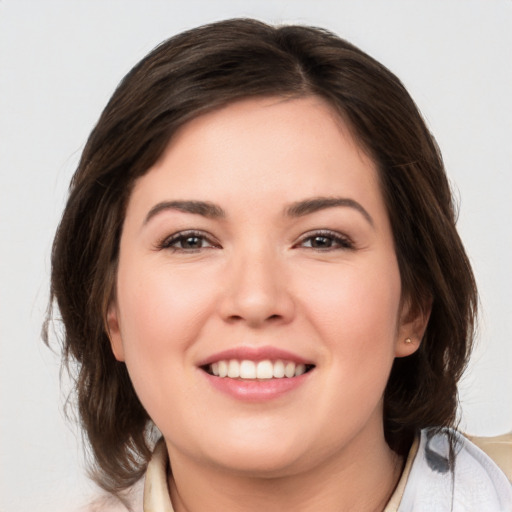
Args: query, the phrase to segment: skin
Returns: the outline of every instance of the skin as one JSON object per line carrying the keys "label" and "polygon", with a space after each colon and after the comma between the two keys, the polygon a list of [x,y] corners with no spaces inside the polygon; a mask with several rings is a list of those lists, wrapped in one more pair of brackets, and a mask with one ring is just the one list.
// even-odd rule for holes
{"label": "skin", "polygon": [[[390,224],[380,189],[375,165],[359,147],[347,127],[322,99],[311,97],[299,99],[261,98],[244,100],[190,121],[174,136],[162,158],[135,185],[127,209],[120,245],[116,301],[110,305],[107,319],[115,358],[125,362],[141,402],[164,436],[172,465],[171,494],[176,511],[242,510],[357,511],[383,510],[400,476],[402,462],[384,442],[382,397],[394,358],[409,355],[417,349],[428,319],[411,316],[401,296],[401,284]],[[316,365],[299,387],[272,400],[247,402],[225,394],[211,386],[198,362],[219,351],[242,346],[269,346],[289,350]],[[286,211],[294,203],[317,197],[350,199],[354,204],[328,207],[299,216],[291,216]],[[212,203],[225,212],[220,218],[161,207],[162,202],[191,200]],[[189,230],[197,231],[193,246],[172,235]]]}

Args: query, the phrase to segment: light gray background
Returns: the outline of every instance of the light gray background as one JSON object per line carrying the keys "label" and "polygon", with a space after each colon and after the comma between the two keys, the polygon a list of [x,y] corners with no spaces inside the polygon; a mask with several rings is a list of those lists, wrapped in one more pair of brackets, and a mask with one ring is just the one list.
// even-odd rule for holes
{"label": "light gray background", "polygon": [[324,26],[345,37],[383,62],[402,79],[423,112],[442,149],[449,174],[461,202],[459,227],[475,269],[481,295],[482,309],[479,344],[461,388],[461,428],[472,434],[492,435],[512,430],[512,270],[511,197],[512,189],[512,2],[508,0],[264,1],[171,1],[40,1],[0,0],[0,376],[0,512],[73,510],[93,491],[84,474],[78,429],[64,420],[61,410],[66,391],[59,387],[59,357],[45,348],[39,338],[48,292],[50,244],[65,200],[67,186],[87,136],[111,93],[124,74],[157,43],[177,32],[207,22],[229,17],[252,16],[271,22],[295,22]]}

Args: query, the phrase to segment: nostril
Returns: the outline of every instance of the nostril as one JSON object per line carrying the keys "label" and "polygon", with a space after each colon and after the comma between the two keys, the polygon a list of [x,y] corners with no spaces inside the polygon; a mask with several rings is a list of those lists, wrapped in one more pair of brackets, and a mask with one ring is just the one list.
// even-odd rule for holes
{"label": "nostril", "polygon": [[[227,320],[230,322],[234,323],[239,322],[244,320],[244,317],[240,315],[230,315]],[[282,320],[283,316],[278,314],[274,314],[267,317],[266,319],[267,323],[268,321],[273,322],[277,321]]]}
{"label": "nostril", "polygon": [[242,320],[243,320],[242,316],[238,315],[230,315],[227,319],[228,321],[233,323],[238,322]]}

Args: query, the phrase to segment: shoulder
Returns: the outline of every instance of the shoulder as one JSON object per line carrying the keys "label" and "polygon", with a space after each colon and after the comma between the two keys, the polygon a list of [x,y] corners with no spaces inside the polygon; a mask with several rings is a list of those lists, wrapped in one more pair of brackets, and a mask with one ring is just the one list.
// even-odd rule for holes
{"label": "shoulder", "polygon": [[480,510],[488,512],[512,511],[512,486],[504,474],[492,460],[481,450],[458,432],[451,430],[426,429],[421,432],[420,445],[411,469],[399,510],[401,512],[415,511],[442,512],[446,511],[461,512]]}

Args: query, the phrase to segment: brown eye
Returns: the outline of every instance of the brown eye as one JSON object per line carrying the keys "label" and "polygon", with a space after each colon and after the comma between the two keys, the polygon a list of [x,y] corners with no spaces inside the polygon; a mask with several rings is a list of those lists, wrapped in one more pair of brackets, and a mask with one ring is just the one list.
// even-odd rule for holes
{"label": "brown eye", "polygon": [[202,237],[196,236],[187,236],[189,237],[184,237],[178,240],[177,242],[182,249],[198,249],[204,246],[203,245],[204,240]]}
{"label": "brown eye", "polygon": [[310,246],[314,248],[320,248],[320,249],[332,247],[333,243],[333,241],[331,237],[323,236],[314,236],[316,237],[312,237],[310,242]]}
{"label": "brown eye", "polygon": [[167,238],[160,243],[157,248],[162,249],[166,249],[178,252],[195,252],[204,249],[220,247],[219,245],[213,242],[211,238],[200,232],[179,232]]}
{"label": "brown eye", "polygon": [[319,251],[326,250],[324,251],[340,249],[353,249],[353,242],[347,237],[338,233],[328,231],[326,232],[319,232],[304,236],[298,245],[300,247],[313,249]]}

